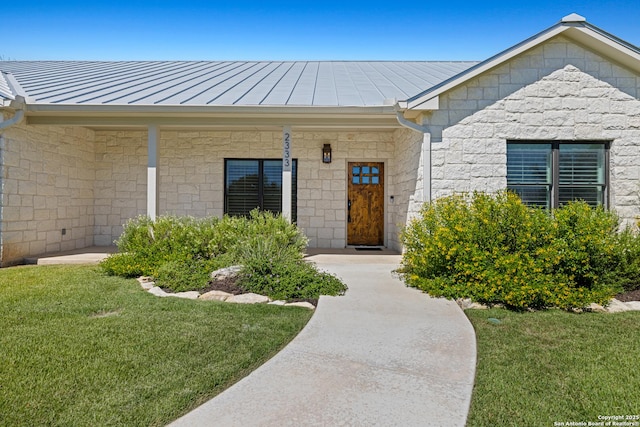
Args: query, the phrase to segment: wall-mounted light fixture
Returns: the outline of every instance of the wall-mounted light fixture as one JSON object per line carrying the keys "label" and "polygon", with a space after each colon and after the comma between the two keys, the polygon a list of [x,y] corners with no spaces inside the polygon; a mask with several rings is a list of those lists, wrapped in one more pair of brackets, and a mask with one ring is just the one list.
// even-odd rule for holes
{"label": "wall-mounted light fixture", "polygon": [[322,151],[322,158],[323,163],[331,163],[332,153],[331,145],[329,144],[324,144]]}

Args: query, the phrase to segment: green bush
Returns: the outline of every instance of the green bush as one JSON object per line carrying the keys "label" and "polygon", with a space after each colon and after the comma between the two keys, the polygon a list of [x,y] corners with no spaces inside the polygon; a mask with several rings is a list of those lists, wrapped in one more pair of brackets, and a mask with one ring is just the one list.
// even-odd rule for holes
{"label": "green bush", "polygon": [[278,242],[279,238],[271,238],[267,236],[260,236],[247,241],[245,245],[239,246],[238,255],[242,259],[241,286],[248,291],[266,295],[273,299],[289,300],[294,299],[314,299],[322,295],[343,295],[347,287],[337,278],[330,274],[318,271],[315,266],[303,260],[302,253],[291,246],[283,246]]}
{"label": "green bush", "polygon": [[303,255],[308,241],[298,228],[281,216],[255,210],[246,218],[240,217],[208,218],[198,219],[190,217],[162,216],[153,221],[147,217],[143,216],[130,220],[125,224],[123,233],[117,241],[119,252],[105,259],[101,265],[108,274],[130,277],[143,275],[153,277],[157,285],[174,291],[199,290],[207,286],[210,273],[214,270],[236,264],[243,265],[242,284],[245,289],[279,299],[299,299],[318,298],[320,294],[336,295],[344,292],[345,287],[337,278],[317,271],[314,266],[304,262]]}
{"label": "green bush", "polygon": [[616,282],[625,291],[632,291],[640,288],[640,238],[628,228],[619,233],[618,242],[616,248],[615,255],[617,262],[617,270],[608,273],[607,280]]}
{"label": "green bush", "polygon": [[[420,288],[434,296],[443,296],[449,298],[470,298],[478,302],[490,304],[502,304],[515,309],[558,307],[567,309],[585,306],[592,302],[604,304],[622,287],[620,272],[625,268],[623,261],[639,253],[638,238],[628,233],[617,233],[619,221],[615,214],[600,208],[590,208],[585,202],[572,202],[550,214],[544,210],[525,206],[516,194],[504,191],[493,195],[478,193],[445,197],[423,207],[419,216],[404,229],[401,238],[406,249],[400,271],[408,285]],[[637,279],[640,266],[636,260],[635,266],[626,265],[625,281],[630,283]]]}
{"label": "green bush", "polygon": [[196,290],[200,290],[206,288],[210,280],[210,273],[223,266],[214,258],[209,260],[201,259],[190,259],[169,261],[165,262],[159,267],[155,280],[156,285],[177,292]]}
{"label": "green bush", "polygon": [[112,254],[101,262],[101,266],[108,275],[118,276],[130,278],[131,277],[137,277],[147,275],[148,270],[145,267],[144,262],[140,262],[135,254],[126,252],[124,253],[120,253]]}
{"label": "green bush", "polygon": [[201,259],[214,258],[217,254],[211,247],[210,240],[217,237],[215,231],[220,220],[216,218],[206,218],[198,219],[191,217],[160,216],[154,221],[144,215],[130,220],[126,223],[122,234],[116,242],[119,252],[132,254],[144,275],[157,277],[159,267],[166,262],[178,260]]}

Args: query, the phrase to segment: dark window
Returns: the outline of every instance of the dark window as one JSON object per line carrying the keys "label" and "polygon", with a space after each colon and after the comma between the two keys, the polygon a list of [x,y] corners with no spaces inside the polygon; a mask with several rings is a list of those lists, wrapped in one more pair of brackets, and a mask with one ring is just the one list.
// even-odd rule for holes
{"label": "dark window", "polygon": [[[282,208],[282,160],[258,159],[225,159],[225,213],[234,216],[247,216],[251,210],[257,208],[281,214]],[[297,162],[294,158],[292,168],[292,221],[296,221],[297,213]]]}
{"label": "dark window", "polygon": [[579,143],[571,142],[508,142],[507,147],[507,188],[517,193],[525,203],[546,208],[555,208],[573,200],[583,200],[592,206],[607,205],[608,167],[608,143],[594,142]]}

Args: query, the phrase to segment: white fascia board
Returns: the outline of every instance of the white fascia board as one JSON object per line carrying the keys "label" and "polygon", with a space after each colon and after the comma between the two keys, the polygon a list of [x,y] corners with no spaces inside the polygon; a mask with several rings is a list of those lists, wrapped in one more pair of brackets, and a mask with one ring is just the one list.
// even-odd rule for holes
{"label": "white fascia board", "polygon": [[411,109],[416,110],[427,110],[431,111],[440,109],[439,108],[439,99],[441,97],[438,95],[426,100],[417,106],[411,108]]}
{"label": "white fascia board", "polygon": [[636,72],[640,72],[640,49],[601,31],[596,31],[589,27],[572,27],[566,32],[566,36],[579,44],[604,56]]}
{"label": "white fascia board", "polygon": [[410,109],[429,110],[433,102],[429,102],[440,95],[504,63],[526,51],[564,32],[570,27],[566,25],[557,25],[525,41],[490,58],[433,88],[411,99],[407,100],[408,108]]}

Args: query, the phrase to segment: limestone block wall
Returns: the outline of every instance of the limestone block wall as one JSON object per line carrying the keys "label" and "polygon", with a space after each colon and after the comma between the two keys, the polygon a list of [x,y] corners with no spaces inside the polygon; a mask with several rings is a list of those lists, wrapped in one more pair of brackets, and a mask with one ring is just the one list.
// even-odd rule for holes
{"label": "limestone block wall", "polygon": [[95,167],[94,202],[95,216],[93,233],[95,245],[104,246],[112,245],[117,237],[121,234],[123,224],[129,219],[146,213],[147,148],[147,131],[95,131],[95,152],[94,157]]}
{"label": "limestone block wall", "polygon": [[639,178],[640,156],[640,76],[633,73],[563,38],[557,38],[479,77],[441,97],[441,109],[426,117],[425,124],[429,125],[436,141],[432,145],[433,196],[438,197],[458,192],[473,191],[495,191],[506,187],[506,144],[508,140],[550,140],[585,141],[592,140],[611,141],[610,162],[610,203],[625,220],[632,220],[640,214]]}
{"label": "limestone block wall", "polygon": [[[224,158],[282,158],[282,131],[241,131],[161,130],[159,148],[159,210],[161,214],[204,216],[222,216],[224,212]],[[375,160],[389,163],[394,153],[394,132],[356,132],[298,131],[294,129],[292,154],[298,161],[298,224],[309,238],[311,247],[330,248],[343,248],[346,242],[347,163],[351,160]],[[146,213],[147,131],[96,131],[96,138],[95,243],[101,245],[109,244],[121,234],[123,225],[128,219]],[[331,164],[323,164],[321,160],[321,148],[326,143],[332,144],[333,160]],[[393,168],[387,167],[386,172],[387,188],[393,187]]]}
{"label": "limestone block wall", "polygon": [[424,184],[422,147],[423,137],[421,133],[404,128],[395,131],[394,136],[395,145],[392,163],[395,173],[393,191],[394,200],[388,207],[391,218],[389,222],[389,247],[398,250],[402,249],[399,234],[408,221],[418,212],[423,202],[423,190]]}
{"label": "limestone block wall", "polygon": [[23,124],[6,129],[0,137],[1,175],[1,225],[2,253],[0,259],[1,265],[7,265],[21,261],[26,256],[82,248],[93,244],[93,183],[95,178],[93,132],[83,128],[44,126],[27,126]]}

